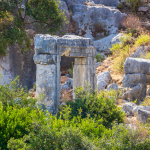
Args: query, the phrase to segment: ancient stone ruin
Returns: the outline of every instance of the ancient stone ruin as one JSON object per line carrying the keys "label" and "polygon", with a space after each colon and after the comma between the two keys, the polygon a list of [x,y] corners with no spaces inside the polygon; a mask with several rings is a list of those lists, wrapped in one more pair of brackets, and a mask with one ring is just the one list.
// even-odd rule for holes
{"label": "ancient stone ruin", "polygon": [[[72,35],[66,35],[62,37],[47,35],[37,34],[39,35],[36,35],[34,40],[35,44],[35,50],[34,61],[36,65],[36,96],[38,96],[43,93],[44,93],[45,97],[43,101],[43,102],[54,115],[57,111],[57,107],[59,102],[60,96],[60,66],[61,56],[73,57],[77,57],[75,59],[75,63],[73,71],[73,89],[75,89],[75,87],[80,87],[78,86],[86,87],[86,82],[90,85],[93,90],[95,90],[96,86],[96,82],[95,67],[96,60],[95,59],[96,51],[93,45],[93,41],[90,39]],[[72,97],[75,97],[75,93],[74,96]]]}
{"label": "ancient stone ruin", "polygon": [[124,66],[124,72],[125,74],[123,80],[123,87],[132,88],[127,92],[123,95],[124,100],[125,99],[134,100],[140,101],[143,100],[146,96],[147,84],[150,84],[150,79],[149,81],[150,75],[150,60],[147,59],[135,58],[130,57],[126,59]]}

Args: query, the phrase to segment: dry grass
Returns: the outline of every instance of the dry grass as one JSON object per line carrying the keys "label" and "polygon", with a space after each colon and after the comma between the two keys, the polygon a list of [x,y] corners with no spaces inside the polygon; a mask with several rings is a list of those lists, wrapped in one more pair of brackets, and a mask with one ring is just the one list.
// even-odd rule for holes
{"label": "dry grass", "polygon": [[142,105],[145,106],[150,106],[150,98],[148,97],[146,97],[143,102]]}
{"label": "dry grass", "polygon": [[133,30],[134,29],[138,30],[139,31],[140,29],[140,32],[142,28],[142,24],[139,18],[136,16],[129,14],[121,23],[124,28]]}

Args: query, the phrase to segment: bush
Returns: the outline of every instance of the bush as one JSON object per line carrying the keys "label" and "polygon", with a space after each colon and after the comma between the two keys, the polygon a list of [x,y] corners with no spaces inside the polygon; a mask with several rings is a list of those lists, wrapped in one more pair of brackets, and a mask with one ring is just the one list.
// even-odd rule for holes
{"label": "bush", "polygon": [[[49,149],[66,150],[79,150],[77,149],[86,150],[95,150],[99,149],[106,150],[115,150],[134,149],[139,150],[141,149],[146,150],[150,148],[150,133],[149,124],[136,129],[135,131],[127,128],[123,125],[118,125],[119,122],[123,122],[124,113],[115,104],[115,99],[118,95],[118,92],[113,91],[107,92],[101,92],[100,94],[94,93],[88,86],[86,91],[81,88],[77,88],[75,92],[77,98],[72,102],[68,102],[67,106],[62,108],[58,116],[54,116],[45,111],[44,112],[39,110],[34,103],[26,101],[25,106],[15,103],[16,96],[22,96],[16,93],[13,86],[8,86],[12,88],[8,92],[13,91],[12,96],[2,88],[9,87],[5,85],[0,87],[4,92],[4,97],[2,92],[1,93],[2,98],[7,98],[6,94],[10,97],[12,104],[8,100],[7,103],[3,104],[4,100],[0,102],[0,149],[21,150],[45,150]],[[17,85],[16,92],[21,91]],[[11,85],[15,84],[16,81],[12,81]],[[25,94],[23,91],[23,97]]]}
{"label": "bush", "polygon": [[119,73],[123,73],[124,69],[124,63],[126,59],[126,58],[130,56],[130,45],[125,46],[121,51],[120,49],[120,53],[119,56],[114,59],[114,63],[112,68],[117,72]]}
{"label": "bush", "polygon": [[98,54],[97,54],[95,58],[96,58],[97,62],[103,62],[105,58],[104,59],[104,55]]}
{"label": "bush", "polygon": [[29,107],[33,109],[37,106],[36,105],[37,99],[33,98],[32,95],[33,94],[28,93],[28,92],[27,88],[23,88],[19,83],[19,79],[18,78],[20,77],[16,77],[16,79],[10,82],[10,84],[1,85],[0,88],[0,101],[1,101],[4,108],[4,110],[7,105],[12,106],[14,106],[18,108],[27,107]]}
{"label": "bush", "polygon": [[106,30],[104,28],[105,25],[104,25],[100,22],[96,23],[95,22],[94,28],[95,26],[95,31],[96,33],[100,33],[104,32],[105,34]]}
{"label": "bush", "polygon": [[114,54],[118,53],[121,47],[121,44],[117,43],[115,44],[113,44],[111,49],[110,47],[110,52],[111,50],[113,54]]}
{"label": "bush", "polygon": [[31,132],[34,125],[37,121],[40,124],[44,124],[45,120],[45,116],[44,116],[43,112],[42,112],[37,109],[38,110],[33,110],[29,108],[18,108],[14,106],[14,107],[7,105],[4,110],[4,108],[0,102],[0,148],[3,149],[7,149],[7,143],[12,137],[15,139],[21,138],[25,135],[30,133]]}
{"label": "bush", "polygon": [[128,2],[132,11],[137,11],[138,7],[140,6],[141,2],[140,0],[126,0],[127,4]]}
{"label": "bush", "polygon": [[[120,108],[117,107],[115,103],[116,101],[117,93],[113,91],[113,92],[106,93],[108,92],[100,92],[100,94],[94,93],[90,90],[86,91],[82,88],[76,88],[75,92],[76,98],[74,101],[69,101],[67,102],[67,106],[70,106],[72,110],[71,111],[71,118],[73,118],[73,116],[78,116],[78,110],[82,109],[81,116],[82,118],[86,118],[89,114],[90,117],[97,119],[96,120],[102,119],[102,122],[104,126],[109,127],[111,126],[112,122],[116,120],[118,123],[123,122],[124,113],[122,112]],[[111,95],[111,99],[110,97]]]}
{"label": "bush", "polygon": [[101,137],[101,136],[104,132],[105,128],[101,123],[97,122],[96,123],[94,119],[87,118],[82,120],[80,116],[72,118],[71,120],[69,119],[70,109],[68,106],[65,110],[64,108],[65,113],[59,118],[58,119],[54,116],[51,115],[47,116],[47,124],[42,126],[38,131],[38,133],[36,127],[29,135],[25,135],[23,138],[17,139],[11,138],[8,143],[8,148],[15,150],[18,150],[18,148],[23,149],[30,150],[30,149],[34,150],[41,149],[39,150],[55,149],[62,150],[69,149],[73,150],[80,149],[93,149],[94,146],[93,146],[91,141],[93,141],[95,137]]}
{"label": "bush", "polygon": [[150,38],[150,36],[146,34],[143,34],[139,36],[135,42],[135,46],[147,46],[145,45],[149,44]]}
{"label": "bush", "polygon": [[139,19],[139,18],[133,15],[129,14],[128,16],[127,14],[127,18],[126,16],[123,21],[121,23],[122,27],[126,29],[127,31],[127,33],[131,33],[133,37],[134,33],[141,33],[143,29],[142,28],[142,23]]}
{"label": "bush", "polygon": [[102,138],[97,141],[98,143],[94,145],[96,145],[98,149],[107,150],[125,150],[129,149],[134,150],[146,150],[150,149],[150,135],[149,137],[150,130],[146,130],[147,127],[137,127],[137,129],[135,130],[132,129],[123,125],[119,125],[114,124],[112,129],[110,130],[105,130],[104,134],[103,134]]}

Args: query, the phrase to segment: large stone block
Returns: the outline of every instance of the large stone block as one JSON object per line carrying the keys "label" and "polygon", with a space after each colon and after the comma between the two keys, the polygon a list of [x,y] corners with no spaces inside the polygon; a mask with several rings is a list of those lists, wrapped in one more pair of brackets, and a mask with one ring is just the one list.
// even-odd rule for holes
{"label": "large stone block", "polygon": [[128,57],[125,62],[124,65],[124,73],[127,74],[139,73],[144,74],[150,74],[150,60],[148,59],[134,58]]}
{"label": "large stone block", "polygon": [[36,55],[41,54],[57,54],[57,39],[60,37],[56,36],[53,36],[46,34],[45,35],[41,34],[37,34],[34,39],[35,51],[35,53]]}
{"label": "large stone block", "polygon": [[57,43],[57,47],[60,55],[62,56],[64,55],[70,57],[92,57],[96,55],[96,51],[93,45],[94,44],[92,40],[89,38],[85,38],[78,36],[70,35],[67,35],[63,36],[64,37],[58,39]]}
{"label": "large stone block", "polygon": [[137,103],[140,103],[146,96],[146,85],[139,83],[139,84],[133,87],[126,92],[122,95],[122,99],[131,101],[134,100],[132,101],[137,100]]}
{"label": "large stone block", "polygon": [[142,123],[146,123],[147,121],[150,122],[149,118],[150,120],[150,111],[146,111],[146,110],[139,109],[138,112],[137,120],[141,122]]}
{"label": "large stone block", "polygon": [[133,74],[125,74],[123,78],[123,87],[130,87],[131,88],[135,86],[139,83],[141,83],[145,85],[146,85],[147,79],[146,75],[144,74],[139,73],[135,73]]}
{"label": "large stone block", "polygon": [[110,83],[111,79],[112,79],[109,71],[105,71],[107,72],[100,73],[97,77],[97,85],[98,91],[104,90],[108,85]]}

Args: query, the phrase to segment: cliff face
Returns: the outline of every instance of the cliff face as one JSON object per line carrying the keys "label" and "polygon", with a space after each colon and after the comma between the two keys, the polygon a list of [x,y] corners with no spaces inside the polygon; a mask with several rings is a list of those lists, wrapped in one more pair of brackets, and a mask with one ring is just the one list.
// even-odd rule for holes
{"label": "cliff face", "polygon": [[33,83],[35,82],[36,74],[36,67],[33,61],[33,59],[34,51],[32,50],[27,51],[25,54],[22,53],[17,46],[18,45],[12,45],[14,46],[10,46],[7,48],[8,56],[4,57],[1,57],[0,61],[1,63],[1,69],[0,71],[3,77],[1,80],[0,84],[4,84],[3,80],[4,81],[7,83],[9,83],[9,79],[13,79],[17,76],[19,76],[20,82],[23,86],[27,86],[28,88],[29,89],[33,87]]}

